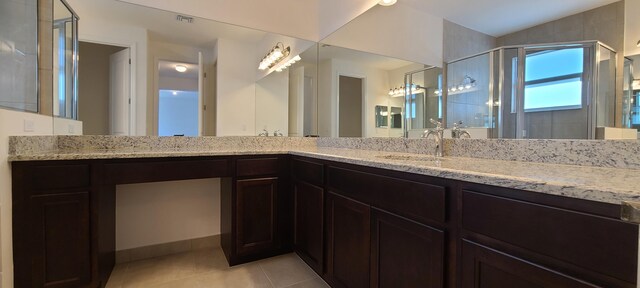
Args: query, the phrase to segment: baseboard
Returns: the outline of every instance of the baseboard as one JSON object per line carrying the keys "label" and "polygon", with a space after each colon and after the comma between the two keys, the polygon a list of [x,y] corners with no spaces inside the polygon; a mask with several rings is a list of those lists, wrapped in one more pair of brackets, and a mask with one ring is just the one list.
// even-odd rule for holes
{"label": "baseboard", "polygon": [[205,237],[158,244],[128,249],[117,251],[115,252],[116,264],[118,264],[147,259],[173,254],[187,252],[200,249],[220,247],[220,235],[214,235]]}

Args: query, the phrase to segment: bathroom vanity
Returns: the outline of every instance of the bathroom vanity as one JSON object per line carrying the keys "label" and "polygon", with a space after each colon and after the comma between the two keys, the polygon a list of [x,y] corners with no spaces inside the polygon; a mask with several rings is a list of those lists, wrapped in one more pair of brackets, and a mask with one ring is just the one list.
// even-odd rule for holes
{"label": "bathroom vanity", "polygon": [[636,287],[638,255],[638,225],[619,220],[620,205],[606,201],[593,201],[600,193],[578,182],[573,190],[581,189],[586,197],[565,197],[562,184],[541,184],[517,175],[521,169],[551,175],[566,170],[565,181],[583,181],[571,175],[583,171],[598,171],[569,166],[449,157],[438,161],[416,154],[327,148],[297,148],[284,151],[263,151],[259,150],[122,153],[98,152],[57,153],[12,158],[15,287],[101,287],[105,285],[115,261],[115,187],[120,184],[221,177],[221,243],[229,264],[234,265],[293,251],[333,287]]}

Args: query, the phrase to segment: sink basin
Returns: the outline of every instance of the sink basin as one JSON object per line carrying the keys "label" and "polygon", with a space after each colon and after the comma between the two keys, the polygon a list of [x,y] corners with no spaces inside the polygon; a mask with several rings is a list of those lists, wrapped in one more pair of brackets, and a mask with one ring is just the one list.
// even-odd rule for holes
{"label": "sink basin", "polygon": [[437,158],[433,156],[427,155],[419,155],[414,156],[402,155],[380,155],[375,157],[391,160],[408,161],[422,161],[433,162],[445,160],[442,158]]}

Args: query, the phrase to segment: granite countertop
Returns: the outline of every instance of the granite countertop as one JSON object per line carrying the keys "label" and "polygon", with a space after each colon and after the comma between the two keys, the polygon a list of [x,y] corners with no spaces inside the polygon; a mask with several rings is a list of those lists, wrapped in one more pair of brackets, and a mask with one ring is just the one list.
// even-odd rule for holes
{"label": "granite countertop", "polygon": [[242,155],[289,154],[327,160],[426,175],[470,182],[524,190],[608,203],[619,204],[623,201],[640,201],[640,171],[633,169],[610,168],[498,160],[458,157],[445,157],[437,160],[429,155],[421,154],[338,148],[307,147],[305,148],[277,149],[265,149],[257,148],[232,150],[176,150],[166,149],[157,151],[149,150],[143,151],[129,150],[105,151],[96,150],[83,152],[58,152],[11,155],[8,161],[61,160],[135,158],[207,156]]}

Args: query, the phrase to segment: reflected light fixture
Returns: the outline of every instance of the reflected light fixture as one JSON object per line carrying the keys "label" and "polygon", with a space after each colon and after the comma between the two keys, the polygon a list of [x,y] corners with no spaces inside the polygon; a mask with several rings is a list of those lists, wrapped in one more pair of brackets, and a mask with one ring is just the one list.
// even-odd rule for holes
{"label": "reflected light fixture", "polygon": [[398,1],[396,0],[382,0],[377,4],[384,6],[390,6],[396,3]]}
{"label": "reflected light fixture", "polygon": [[184,65],[176,65],[175,68],[175,70],[181,73],[183,73],[187,71],[187,67]]}
{"label": "reflected light fixture", "polygon": [[295,63],[301,60],[301,57],[298,55],[296,55],[296,56],[286,62],[277,68],[276,69],[277,72],[281,72],[289,67]]}
{"label": "reflected light fixture", "polygon": [[422,87],[422,86],[414,84],[406,84],[405,89],[403,89],[403,85],[398,86],[400,87],[390,89],[388,95],[392,97],[403,97],[405,94],[409,95],[414,94],[420,90],[425,88]]}
{"label": "reflected light fixture", "polygon": [[258,69],[265,70],[273,67],[283,59],[289,55],[290,51],[290,47],[285,48],[283,43],[279,42],[270,50],[270,52],[266,54],[260,62]]}

